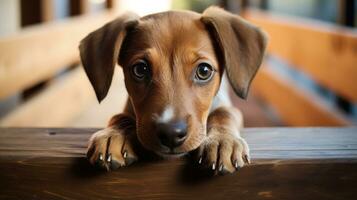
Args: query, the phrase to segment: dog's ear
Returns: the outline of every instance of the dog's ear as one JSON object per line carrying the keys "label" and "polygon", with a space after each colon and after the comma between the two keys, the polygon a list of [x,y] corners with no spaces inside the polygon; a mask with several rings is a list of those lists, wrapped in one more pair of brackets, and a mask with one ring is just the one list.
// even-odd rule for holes
{"label": "dog's ear", "polygon": [[238,16],[225,11],[223,9],[216,7],[210,7],[204,11],[202,15],[201,20],[206,26],[219,50],[218,50],[221,56],[222,64],[224,66],[228,76],[229,81],[237,95],[244,99],[246,98],[248,93],[250,84],[256,73],[263,59],[267,41],[266,34],[259,29]]}
{"label": "dog's ear", "polygon": [[139,19],[139,16],[133,13],[126,13],[86,36],[80,43],[79,47],[81,60],[86,73],[95,91],[98,101],[101,102],[105,98],[107,94],[111,84],[115,66],[117,62],[121,46],[126,34],[129,29],[137,24]]}

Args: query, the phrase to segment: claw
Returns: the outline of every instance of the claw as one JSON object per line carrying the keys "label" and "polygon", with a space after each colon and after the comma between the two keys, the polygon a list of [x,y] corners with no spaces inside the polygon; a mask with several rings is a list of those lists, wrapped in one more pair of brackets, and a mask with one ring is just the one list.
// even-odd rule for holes
{"label": "claw", "polygon": [[128,154],[126,150],[125,150],[123,154],[123,157],[126,158],[127,158]]}
{"label": "claw", "polygon": [[239,169],[238,161],[235,161],[234,165],[237,170]]}
{"label": "claw", "polygon": [[202,157],[200,157],[198,161],[198,164],[202,164]]}
{"label": "claw", "polygon": [[251,164],[250,157],[249,159],[248,155],[244,155],[243,157],[244,161],[248,164]]}
{"label": "claw", "polygon": [[97,159],[94,164],[96,167],[101,168],[105,168],[106,166],[104,162],[103,161],[103,155],[100,153]]}
{"label": "claw", "polygon": [[107,159],[107,162],[110,163],[112,159],[112,155],[110,153]]}
{"label": "claw", "polygon": [[215,170],[216,168],[216,163],[213,163],[212,166],[212,170]]}
{"label": "claw", "polygon": [[234,166],[235,167],[237,171],[242,167],[240,165],[239,167],[238,161],[235,161]]}
{"label": "claw", "polygon": [[236,160],[235,167],[237,171],[242,167],[239,166],[237,161]]}
{"label": "claw", "polygon": [[222,165],[221,163],[218,170],[220,171],[218,172],[222,172],[224,167],[223,163]]}

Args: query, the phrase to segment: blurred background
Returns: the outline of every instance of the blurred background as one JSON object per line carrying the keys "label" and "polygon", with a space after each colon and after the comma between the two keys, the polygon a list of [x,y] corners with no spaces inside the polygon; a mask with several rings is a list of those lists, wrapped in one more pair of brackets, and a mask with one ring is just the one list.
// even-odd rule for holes
{"label": "blurred background", "polygon": [[270,40],[266,58],[252,85],[248,100],[241,100],[231,93],[234,105],[240,108],[244,113],[245,126],[250,127],[277,126],[341,126],[356,125],[357,117],[357,0],[184,0],[0,0],[0,126],[5,127],[102,127],[106,125],[111,116],[120,112],[127,98],[121,70],[117,67],[111,88],[107,97],[101,104],[97,103],[93,90],[80,65],[78,47],[79,41],[89,33],[129,9],[141,15],[174,9],[187,9],[201,12],[210,5],[217,5],[242,16],[253,23],[261,27],[269,34]]}

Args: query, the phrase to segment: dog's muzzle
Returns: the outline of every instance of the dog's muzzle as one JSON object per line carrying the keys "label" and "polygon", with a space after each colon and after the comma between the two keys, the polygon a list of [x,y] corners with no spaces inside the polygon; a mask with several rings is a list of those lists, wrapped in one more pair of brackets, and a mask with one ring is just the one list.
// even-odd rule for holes
{"label": "dog's muzzle", "polygon": [[157,136],[161,145],[168,148],[173,152],[173,150],[183,144],[187,137],[187,123],[183,121],[178,121],[176,122],[158,123],[156,129],[157,127]]}

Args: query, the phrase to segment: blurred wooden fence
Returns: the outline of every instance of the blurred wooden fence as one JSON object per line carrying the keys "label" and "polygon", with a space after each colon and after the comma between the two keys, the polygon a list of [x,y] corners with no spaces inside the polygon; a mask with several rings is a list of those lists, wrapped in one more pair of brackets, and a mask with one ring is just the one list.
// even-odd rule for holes
{"label": "blurred wooden fence", "polygon": [[[276,56],[288,63],[297,70],[306,74],[317,83],[351,102],[357,102],[357,31],[354,29],[347,28],[314,20],[292,17],[275,15],[268,12],[253,10],[246,10],[243,15],[248,20],[264,29],[269,35],[268,55]],[[323,102],[321,98],[283,78],[268,67],[266,62],[258,73],[256,78],[253,83],[253,90],[276,110],[286,124],[296,126],[320,126],[327,125],[332,126],[347,125],[352,123],[342,113],[332,106]]]}
{"label": "blurred wooden fence", "polygon": [[[49,0],[31,1],[21,1],[23,24],[25,27],[16,34],[0,38],[0,100],[25,91],[41,83],[46,83],[46,89],[31,94],[31,98],[29,98],[0,120],[0,126],[42,126],[45,124],[48,126],[58,126],[65,125],[75,116],[84,109],[93,98],[93,92],[85,75],[81,67],[73,67],[79,65],[79,53],[78,49],[79,41],[89,33],[115,17],[117,14],[112,8],[115,1],[106,1],[107,9],[97,13],[88,15],[89,1],[85,0],[80,0],[70,1],[70,12],[73,16],[64,20],[56,21],[50,21],[53,19],[54,7]],[[30,23],[35,25],[28,26]]]}

